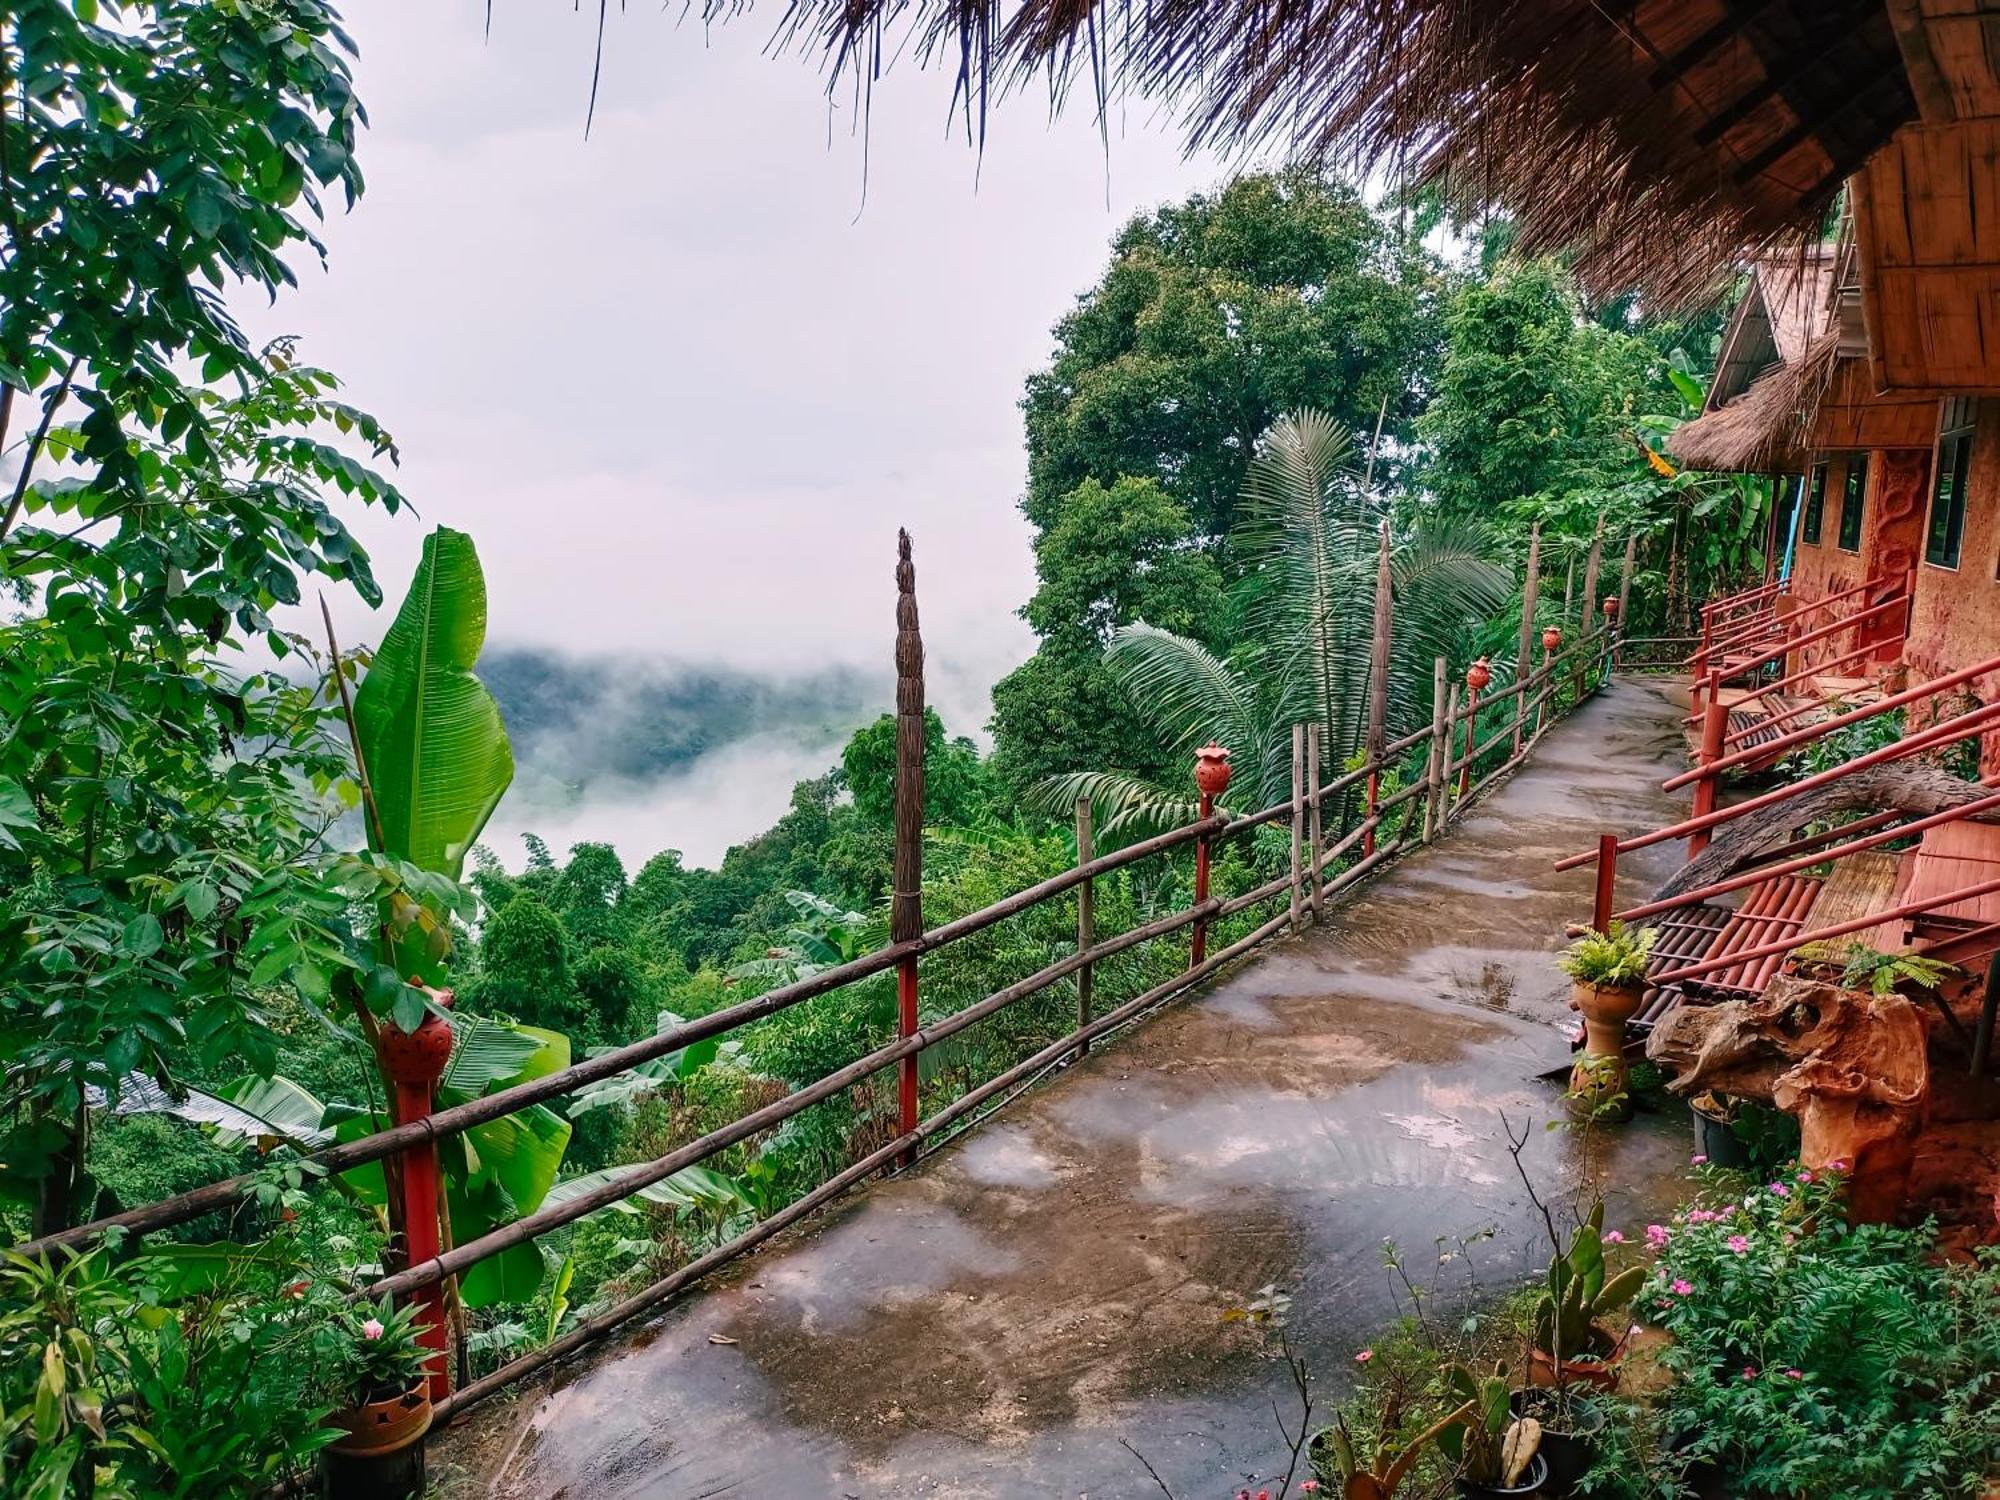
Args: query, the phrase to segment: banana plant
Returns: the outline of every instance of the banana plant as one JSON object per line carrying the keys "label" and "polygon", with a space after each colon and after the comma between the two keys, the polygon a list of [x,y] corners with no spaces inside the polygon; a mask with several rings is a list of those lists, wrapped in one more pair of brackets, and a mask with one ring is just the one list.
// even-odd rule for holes
{"label": "banana plant", "polygon": [[[570,1123],[545,1105],[536,1105],[476,1126],[438,1145],[455,1238],[473,1239],[540,1207],[554,1184],[571,1132]],[[560,1034],[497,1019],[460,1014],[454,1018],[452,1055],[437,1090],[437,1106],[447,1108],[551,1073],[570,1064],[569,1040]],[[348,1101],[322,1102],[295,1081],[279,1076],[269,1079],[245,1078],[209,1096],[259,1123],[258,1135],[306,1150],[329,1139],[346,1142],[388,1127],[389,1122],[378,1110]],[[534,1296],[546,1269],[539,1249],[523,1244],[480,1262],[465,1273],[459,1290],[468,1307],[524,1302]],[[380,1208],[389,1201],[379,1162],[342,1173],[342,1182],[362,1200]]]}
{"label": "banana plant", "polygon": [[[486,633],[487,605],[483,574],[470,536],[441,526],[428,536],[410,588],[351,702],[351,730],[363,794],[370,851],[456,885],[470,850],[514,777],[513,755],[498,704],[473,671]],[[399,884],[380,895],[380,963],[363,996],[372,1009],[386,1008],[406,1031],[422,1021],[424,999],[413,981],[441,985],[451,944],[450,910]]]}

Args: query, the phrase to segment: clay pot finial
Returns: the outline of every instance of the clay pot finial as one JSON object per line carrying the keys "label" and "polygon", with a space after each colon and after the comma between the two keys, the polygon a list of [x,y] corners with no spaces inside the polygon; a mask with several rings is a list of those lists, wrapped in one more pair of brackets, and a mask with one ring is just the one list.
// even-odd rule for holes
{"label": "clay pot finial", "polygon": [[1195,778],[1198,789],[1206,796],[1219,797],[1226,790],[1232,775],[1232,768],[1229,763],[1230,750],[1212,741],[1196,751]]}

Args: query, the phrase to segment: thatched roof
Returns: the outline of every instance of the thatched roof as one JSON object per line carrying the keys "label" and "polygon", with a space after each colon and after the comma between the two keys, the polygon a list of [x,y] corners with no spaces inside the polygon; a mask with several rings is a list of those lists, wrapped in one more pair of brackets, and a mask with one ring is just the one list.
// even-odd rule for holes
{"label": "thatched roof", "polygon": [[1818,403],[1833,375],[1838,357],[1838,334],[1824,334],[1801,360],[1774,365],[1741,395],[1717,409],[1684,424],[1668,436],[1665,446],[1669,455],[1686,468],[1715,472],[1769,473],[1801,471],[1809,460],[1808,434]]}
{"label": "thatched roof", "polygon": [[1799,253],[1761,260],[1752,265],[1745,292],[1733,311],[1722,335],[1715,376],[1708,395],[1707,410],[1716,411],[1744,394],[1752,383],[1777,364],[1798,364],[1835,320],[1829,298],[1838,250],[1834,244],[1804,246]]}
{"label": "thatched roof", "polygon": [[835,67],[871,81],[908,40],[919,55],[955,68],[968,113],[983,121],[988,94],[1051,74],[1059,97],[1079,82],[1100,100],[1142,95],[1182,113],[1195,146],[1278,146],[1297,156],[1358,160],[1390,173],[1442,184],[1461,202],[1497,204],[1516,215],[1525,251],[1576,249],[1583,279],[1597,290],[1641,286],[1674,301],[1710,294],[1740,257],[1791,239],[1813,239],[1843,179],[1918,111],[1883,0],[1150,0],[1101,5],[1085,0],[792,0],[784,31],[792,41],[821,44]]}

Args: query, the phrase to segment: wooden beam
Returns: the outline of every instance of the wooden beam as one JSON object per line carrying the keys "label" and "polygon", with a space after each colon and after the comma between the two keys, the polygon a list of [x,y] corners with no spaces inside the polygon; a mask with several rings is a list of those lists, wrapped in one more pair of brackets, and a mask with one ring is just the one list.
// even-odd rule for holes
{"label": "wooden beam", "polygon": [[1956,106],[1932,51],[1920,0],[1885,0],[1885,7],[1920,119],[1926,124],[1948,123],[1956,119]]}
{"label": "wooden beam", "polygon": [[[1737,167],[1732,177],[1739,186],[1746,185],[1817,135],[1820,130],[1851,112],[1880,90],[1886,82],[1898,80],[1900,75],[1886,70],[1847,94],[1835,105],[1816,114],[1802,114],[1796,125]],[[1856,170],[1862,162],[1840,162],[1822,145],[1822,149],[1834,166],[1834,170],[1824,176],[1814,191]],[[1863,154],[1863,160],[1888,139],[1892,128],[1883,131],[1883,140],[1868,147]]]}
{"label": "wooden beam", "polygon": [[1669,57],[1649,75],[1648,84],[1653,90],[1662,90],[1672,85],[1705,60],[1769,7],[1771,0],[1747,0],[1734,6],[1724,0],[1724,14],[1687,44]]}
{"label": "wooden beam", "polygon": [[1852,12],[1874,5],[1875,0],[1849,0],[1846,12],[1837,11],[1828,23],[1830,29],[1819,46],[1798,56],[1781,70],[1768,72],[1764,81],[1703,123],[1694,133],[1695,142],[1702,145],[1711,145],[1757,110],[1817,68],[1831,54],[1855,38],[1849,24]]}

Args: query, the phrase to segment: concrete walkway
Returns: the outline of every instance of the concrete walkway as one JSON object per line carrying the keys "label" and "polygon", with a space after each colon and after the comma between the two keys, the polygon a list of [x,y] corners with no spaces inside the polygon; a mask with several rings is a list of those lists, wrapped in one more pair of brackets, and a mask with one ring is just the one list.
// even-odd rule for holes
{"label": "concrete walkway", "polygon": [[[1565,1059],[1566,985],[1548,960],[1565,922],[1588,917],[1591,871],[1554,875],[1550,862],[1599,834],[1669,821],[1680,809],[1657,785],[1681,754],[1677,708],[1655,684],[1621,681],[1550,735],[1532,762],[1431,849],[1404,860],[1304,937],[1275,944],[1190,1000],[1105,1048],[906,1177],[878,1184],[548,1385],[477,1408],[434,1452],[452,1496],[675,1500],[703,1497],[1124,1497],[1158,1493],[1128,1443],[1186,1500],[1227,1495],[1284,1467],[1272,1402],[1296,1421],[1287,1375],[1258,1334],[1222,1316],[1273,1283],[1292,1295],[1291,1335],[1315,1371],[1323,1410],[1348,1383],[1353,1355],[1398,1313],[1381,1257],[1388,1238],[1428,1281],[1438,1242],[1495,1231],[1450,1264],[1444,1284],[1459,1298],[1518,1283],[1547,1260],[1503,1140],[1500,1115],[1535,1124],[1529,1149],[1539,1183],[1555,1194],[1587,1175],[1607,1185],[1610,1224],[1632,1231],[1662,1212],[1687,1153],[1685,1122],[1643,1118],[1600,1139],[1590,1164],[1577,1134],[1540,1128],[1560,1113],[1559,1088],[1536,1075]],[[1626,861],[1620,894],[1649,892],[1679,863],[1672,846]]]}

